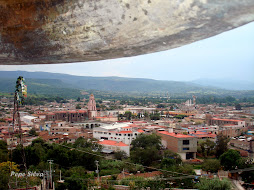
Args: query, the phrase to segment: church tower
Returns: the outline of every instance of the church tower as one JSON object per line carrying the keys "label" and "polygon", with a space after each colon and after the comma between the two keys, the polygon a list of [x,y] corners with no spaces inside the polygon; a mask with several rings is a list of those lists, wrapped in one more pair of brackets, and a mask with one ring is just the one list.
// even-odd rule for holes
{"label": "church tower", "polygon": [[95,118],[97,115],[96,102],[95,101],[93,93],[92,95],[91,93],[88,104],[88,109],[89,119],[95,119]]}

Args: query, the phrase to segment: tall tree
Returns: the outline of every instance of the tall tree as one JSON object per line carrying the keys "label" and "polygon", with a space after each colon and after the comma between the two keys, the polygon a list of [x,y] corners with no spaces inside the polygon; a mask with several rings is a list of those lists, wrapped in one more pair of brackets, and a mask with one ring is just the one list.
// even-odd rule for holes
{"label": "tall tree", "polygon": [[221,155],[220,158],[221,164],[224,168],[226,170],[232,170],[238,168],[239,168],[240,164],[241,156],[239,152],[235,150],[231,149]]}
{"label": "tall tree", "polygon": [[130,156],[131,160],[135,163],[139,163],[148,166],[154,161],[161,159],[161,154],[160,156],[159,152],[161,145],[160,136],[153,134],[149,135],[141,134],[139,135],[138,135],[136,139],[132,141],[131,155]]}
{"label": "tall tree", "polygon": [[219,160],[215,159],[207,159],[207,161],[206,159],[202,165],[202,170],[207,171],[209,171],[213,173],[217,172],[221,167],[220,162]]}
{"label": "tall tree", "polygon": [[237,110],[241,110],[241,106],[238,102],[236,105],[235,103],[235,109]]}
{"label": "tall tree", "polygon": [[0,141],[0,163],[3,162],[7,161],[8,157],[8,154],[7,143],[1,140]]}
{"label": "tall tree", "polygon": [[215,148],[216,153],[215,154],[218,159],[222,154],[228,150],[228,146],[227,145],[229,141],[229,139],[225,136],[221,134],[217,135],[216,147]]}
{"label": "tall tree", "polygon": [[215,146],[216,144],[212,141],[208,139],[206,139],[206,141],[199,142],[198,151],[200,153],[204,156],[202,157],[206,157],[209,156],[214,155],[215,150]]}

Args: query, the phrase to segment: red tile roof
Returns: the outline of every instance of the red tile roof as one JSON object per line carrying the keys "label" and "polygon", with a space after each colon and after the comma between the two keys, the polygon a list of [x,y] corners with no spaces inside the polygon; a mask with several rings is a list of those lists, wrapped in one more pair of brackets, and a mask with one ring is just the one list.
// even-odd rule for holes
{"label": "red tile roof", "polygon": [[162,172],[158,171],[152,171],[154,172],[143,173],[139,173],[135,174],[135,176],[140,177],[149,178],[157,176],[162,175]]}
{"label": "red tile roof", "polygon": [[133,128],[129,126],[125,126],[127,127],[121,127],[126,129],[129,128]]}
{"label": "red tile roof", "polygon": [[178,138],[195,138],[193,136],[181,134],[177,133],[178,134],[174,133],[170,133],[166,131],[159,131],[158,133],[164,134],[170,136]]}
{"label": "red tile roof", "polygon": [[134,133],[131,131],[121,131],[118,133],[124,133],[122,134],[129,133]]}
{"label": "red tile roof", "polygon": [[56,114],[52,112],[48,112],[47,115],[54,115]]}
{"label": "red tile roof", "polygon": [[242,120],[228,119],[214,118],[212,118],[212,120],[225,121],[236,122],[240,122],[244,120]]}
{"label": "red tile roof", "polygon": [[77,111],[75,110],[72,110],[68,111],[68,113],[77,113]]}
{"label": "red tile roof", "polygon": [[54,112],[57,113],[67,113],[67,111],[56,111],[58,112]]}
{"label": "red tile roof", "polygon": [[128,145],[122,142],[120,142],[109,140],[105,140],[97,142],[102,145],[106,145],[117,146],[128,146]]}
{"label": "red tile roof", "polygon": [[88,111],[84,110],[78,110],[79,113],[86,113]]}
{"label": "red tile roof", "polygon": [[145,133],[144,132],[142,129],[138,129],[137,132],[141,133]]}

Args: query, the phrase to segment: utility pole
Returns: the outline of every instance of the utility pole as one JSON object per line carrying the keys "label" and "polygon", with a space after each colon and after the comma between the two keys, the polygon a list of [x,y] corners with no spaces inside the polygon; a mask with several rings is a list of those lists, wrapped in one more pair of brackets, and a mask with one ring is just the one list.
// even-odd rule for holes
{"label": "utility pole", "polygon": [[97,169],[96,171],[98,180],[99,182],[99,161],[97,159],[95,162]]}
{"label": "utility pole", "polygon": [[49,173],[50,177],[50,188],[54,187],[53,186],[52,183],[53,185],[52,178],[52,172],[51,165],[53,164],[53,160],[46,160],[49,162],[50,166],[50,175]]}
{"label": "utility pole", "polygon": [[60,178],[58,182],[59,183],[64,183],[64,180],[61,179],[61,169],[60,171]]}

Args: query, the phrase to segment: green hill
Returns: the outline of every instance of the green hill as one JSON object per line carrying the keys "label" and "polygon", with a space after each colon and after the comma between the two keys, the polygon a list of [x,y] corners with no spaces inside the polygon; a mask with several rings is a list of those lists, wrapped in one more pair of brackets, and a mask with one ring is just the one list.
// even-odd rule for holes
{"label": "green hill", "polygon": [[207,87],[192,83],[188,82],[166,81],[156,80],[150,79],[134,78],[112,77],[100,77],[78,76],[63,74],[40,72],[12,71],[0,71],[0,92],[14,92],[15,82],[17,77],[21,76],[25,77],[28,88],[29,93],[41,94],[57,96],[72,97],[76,97],[80,96],[80,90],[91,90],[102,91],[124,95],[137,94],[142,94],[146,96],[153,95],[160,95],[165,96],[168,92],[169,96],[178,96],[180,95],[189,96],[194,94],[199,96],[202,95],[231,96],[240,97],[244,96],[249,97],[254,96],[254,91],[236,91],[228,90],[212,87]]}

